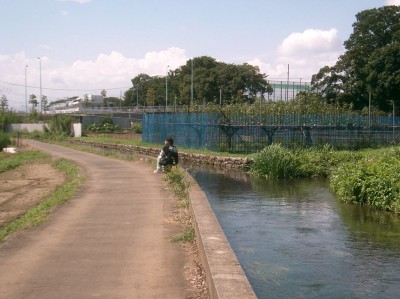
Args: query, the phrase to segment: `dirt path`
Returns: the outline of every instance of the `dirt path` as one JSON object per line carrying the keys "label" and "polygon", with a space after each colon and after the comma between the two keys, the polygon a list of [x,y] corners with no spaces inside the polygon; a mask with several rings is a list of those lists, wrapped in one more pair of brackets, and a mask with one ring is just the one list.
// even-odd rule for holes
{"label": "dirt path", "polygon": [[140,162],[129,162],[106,158],[61,147],[29,141],[34,147],[50,153],[57,158],[64,157],[74,161],[86,169],[88,180],[84,188],[76,198],[55,212],[50,221],[41,226],[22,233],[17,237],[6,242],[0,249],[0,298],[190,298],[187,283],[183,277],[184,255],[180,245],[169,242],[170,237],[180,231],[180,226],[164,220],[173,217],[173,200],[166,190],[161,176],[153,174],[151,170]]}

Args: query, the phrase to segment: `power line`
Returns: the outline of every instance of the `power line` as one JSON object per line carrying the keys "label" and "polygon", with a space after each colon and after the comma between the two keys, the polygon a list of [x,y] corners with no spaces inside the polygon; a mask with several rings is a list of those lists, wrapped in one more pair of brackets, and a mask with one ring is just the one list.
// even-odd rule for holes
{"label": "power line", "polygon": [[[87,91],[100,90],[104,89],[106,90],[110,90],[127,89],[132,87],[130,86],[128,87],[120,87],[104,88],[100,88],[82,89],[74,89],[56,88],[42,87],[43,90],[65,91]],[[0,81],[0,83],[9,85],[21,87],[25,87],[25,85],[23,84],[12,83],[3,81]],[[41,87],[35,86],[29,86],[29,85],[26,87],[31,88],[38,89]]]}

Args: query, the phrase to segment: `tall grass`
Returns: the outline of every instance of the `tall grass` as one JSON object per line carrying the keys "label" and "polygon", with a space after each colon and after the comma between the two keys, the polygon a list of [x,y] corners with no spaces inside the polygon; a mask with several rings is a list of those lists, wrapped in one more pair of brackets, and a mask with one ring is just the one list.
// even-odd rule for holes
{"label": "tall grass", "polygon": [[360,152],[342,151],[338,151],[327,145],[320,148],[313,148],[309,149],[301,148],[289,149],[279,144],[274,144],[267,147],[255,156],[254,161],[250,167],[250,173],[272,179],[303,177],[329,177],[332,171],[342,164],[346,162],[359,160],[364,155]]}
{"label": "tall grass", "polygon": [[400,152],[398,148],[383,152],[380,156],[370,156],[353,163],[345,163],[336,169],[330,177],[330,186],[340,200],[345,202],[363,205],[367,205],[379,210],[385,210],[397,213],[400,213]]}

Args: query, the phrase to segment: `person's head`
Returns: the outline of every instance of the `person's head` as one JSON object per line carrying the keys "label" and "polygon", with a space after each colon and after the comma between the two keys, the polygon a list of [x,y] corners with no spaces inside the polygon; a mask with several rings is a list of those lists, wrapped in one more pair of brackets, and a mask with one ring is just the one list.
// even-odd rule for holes
{"label": "person's head", "polygon": [[172,146],[174,142],[173,138],[171,137],[167,138],[166,138],[164,142],[165,145],[171,145]]}

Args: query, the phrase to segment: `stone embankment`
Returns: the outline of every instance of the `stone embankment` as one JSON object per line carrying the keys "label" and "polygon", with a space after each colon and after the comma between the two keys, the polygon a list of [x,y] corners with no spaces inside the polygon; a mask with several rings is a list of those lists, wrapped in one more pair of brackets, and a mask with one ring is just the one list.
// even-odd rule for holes
{"label": "stone embankment", "polygon": [[[252,163],[252,159],[248,158],[234,157],[229,157],[213,156],[202,154],[197,154],[181,152],[179,154],[179,158],[181,162],[189,162],[193,164],[204,165],[208,165],[225,169],[245,170],[249,168],[250,164]],[[105,149],[106,150],[117,151],[125,153],[133,153],[142,155],[155,157],[159,155],[160,149],[129,145],[117,144],[113,143],[95,142],[80,140],[71,140],[70,142],[74,144],[83,145]]]}

